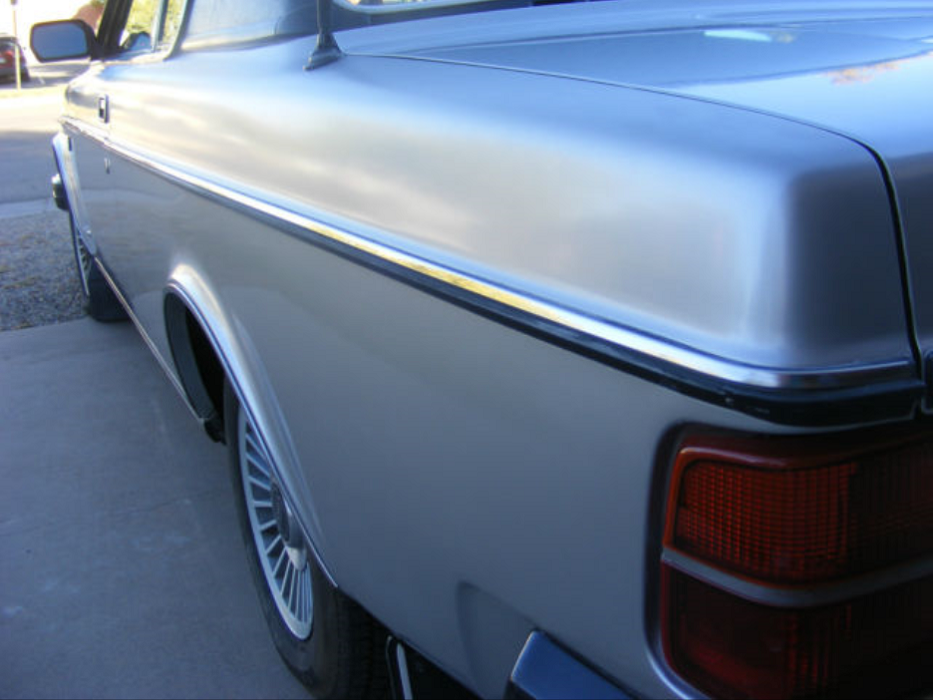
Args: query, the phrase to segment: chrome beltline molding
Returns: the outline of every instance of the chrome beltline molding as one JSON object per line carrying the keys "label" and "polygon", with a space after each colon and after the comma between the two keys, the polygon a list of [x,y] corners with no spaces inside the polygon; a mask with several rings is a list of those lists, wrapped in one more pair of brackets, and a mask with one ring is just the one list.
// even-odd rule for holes
{"label": "chrome beltline molding", "polygon": [[[607,321],[454,269],[325,222],[313,216],[266,201],[257,194],[250,194],[210,180],[111,139],[106,131],[64,116],[62,126],[91,138],[116,155],[200,194],[286,225],[290,231],[309,239],[329,242],[353,257],[368,257],[428,284],[440,296],[471,297],[562,329],[564,338],[578,339],[581,345],[589,339],[618,350],[618,355],[635,354],[651,361],[739,387],[764,391],[787,390],[801,392],[836,391],[918,379],[914,362],[908,357],[876,362],[800,370],[758,366],[721,358]],[[542,330],[532,322],[528,326]]]}

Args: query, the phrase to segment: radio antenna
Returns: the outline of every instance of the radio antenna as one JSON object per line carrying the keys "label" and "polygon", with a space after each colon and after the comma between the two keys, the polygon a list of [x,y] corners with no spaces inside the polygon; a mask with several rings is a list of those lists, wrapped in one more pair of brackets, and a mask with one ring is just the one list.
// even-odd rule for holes
{"label": "radio antenna", "polygon": [[343,55],[333,35],[332,24],[332,8],[333,0],[318,0],[317,8],[318,28],[318,38],[316,46],[309,59],[306,70],[312,70],[324,66],[337,60]]}

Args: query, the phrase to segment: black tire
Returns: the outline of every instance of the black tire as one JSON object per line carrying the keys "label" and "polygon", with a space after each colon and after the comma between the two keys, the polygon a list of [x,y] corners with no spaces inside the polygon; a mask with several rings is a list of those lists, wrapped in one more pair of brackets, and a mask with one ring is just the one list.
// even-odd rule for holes
{"label": "black tire", "polygon": [[[291,671],[309,690],[315,698],[389,698],[388,671],[385,659],[386,630],[361,607],[331,585],[309,552],[305,563],[309,567],[312,596],[311,633],[300,639],[285,622],[260,559],[249,511],[240,455],[242,425],[239,402],[229,383],[225,381],[224,396],[224,415],[231,475],[239,522],[249,566],[260,601],[262,610],[277,650]],[[278,532],[277,524],[271,527]]]}
{"label": "black tire", "polygon": [[94,320],[107,323],[122,321],[128,318],[127,313],[93,260],[77,232],[73,217],[69,216],[73,247],[80,289],[84,300],[84,307],[87,312]]}

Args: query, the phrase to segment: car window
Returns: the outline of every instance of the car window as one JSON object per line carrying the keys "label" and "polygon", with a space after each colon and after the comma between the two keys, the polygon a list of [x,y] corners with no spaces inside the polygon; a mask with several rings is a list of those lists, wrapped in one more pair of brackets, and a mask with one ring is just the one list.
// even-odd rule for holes
{"label": "car window", "polygon": [[95,33],[98,31],[103,13],[105,4],[104,0],[91,0],[78,8],[72,19],[80,19],[90,26]]}
{"label": "car window", "polygon": [[245,38],[259,38],[280,33],[280,27],[282,23],[298,13],[312,20],[316,17],[316,3],[312,0],[264,0],[260,3],[256,0],[197,0],[191,10],[186,35],[186,42],[210,37]]}
{"label": "car window", "polygon": [[119,41],[119,46],[123,52],[137,52],[148,51],[153,48],[153,37],[156,31],[161,5],[161,0],[132,0],[126,22]]}
{"label": "car window", "polygon": [[158,45],[160,49],[165,49],[171,47],[180,30],[183,14],[185,0],[167,0],[165,8],[165,13]]}

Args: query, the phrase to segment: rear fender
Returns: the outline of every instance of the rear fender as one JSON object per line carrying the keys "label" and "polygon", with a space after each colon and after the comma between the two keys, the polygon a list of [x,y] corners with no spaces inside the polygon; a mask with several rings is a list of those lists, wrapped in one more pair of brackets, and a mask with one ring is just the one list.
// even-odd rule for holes
{"label": "rear fender", "polygon": [[[179,313],[184,310],[192,314],[208,341],[238,399],[241,409],[246,411],[253,424],[258,428],[263,445],[273,461],[272,468],[292,511],[297,514],[306,538],[318,564],[333,587],[339,587],[322,555],[319,545],[323,536],[313,508],[300,508],[294,495],[302,490],[294,482],[292,475],[300,474],[297,457],[284,420],[277,408],[273,390],[262,369],[262,364],[244,329],[238,327],[225,312],[212,288],[192,266],[179,263],[171,273],[164,294],[165,321],[176,372],[182,369],[191,353],[191,347],[183,347],[176,341],[182,336],[177,325],[184,322]],[[188,400],[196,410],[197,391],[179,374]]]}

